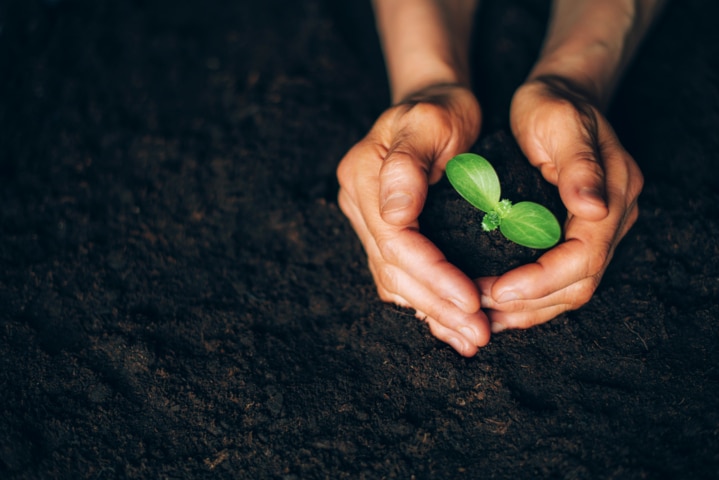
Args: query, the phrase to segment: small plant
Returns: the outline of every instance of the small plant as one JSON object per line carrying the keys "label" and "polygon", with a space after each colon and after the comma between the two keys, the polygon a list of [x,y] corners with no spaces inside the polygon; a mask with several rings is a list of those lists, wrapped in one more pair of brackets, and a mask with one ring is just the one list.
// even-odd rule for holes
{"label": "small plant", "polygon": [[447,163],[446,174],[451,184],[463,198],[475,207],[485,213],[482,222],[483,231],[493,231],[498,227],[506,238],[520,245],[537,249],[544,249],[552,247],[559,241],[561,234],[561,227],[555,216],[545,207],[537,203],[526,201],[514,204],[508,199],[500,199],[501,189],[498,176],[490,163],[484,157],[470,153],[465,153],[456,156]]}

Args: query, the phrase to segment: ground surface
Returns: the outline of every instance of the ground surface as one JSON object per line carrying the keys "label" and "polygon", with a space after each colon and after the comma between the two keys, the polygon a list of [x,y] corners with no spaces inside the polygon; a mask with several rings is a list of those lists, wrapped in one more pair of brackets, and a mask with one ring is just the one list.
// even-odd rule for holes
{"label": "ground surface", "polygon": [[[647,175],[640,220],[622,244],[598,292],[587,306],[535,329],[499,335],[473,359],[463,359],[435,339],[409,312],[379,303],[360,246],[335,203],[334,167],[346,149],[364,133],[387,100],[381,72],[370,70],[374,50],[334,7],[312,1],[70,0],[43,3],[10,0],[0,4],[0,477],[12,479],[59,478],[716,478],[719,471],[719,132],[719,33],[715,26],[719,4],[711,0],[675,1],[645,45],[619,93],[612,113],[618,132]],[[514,158],[505,126],[507,97],[528,68],[542,34],[546,4],[542,1],[486,2],[480,35],[486,130],[477,147]],[[501,269],[527,253],[484,250],[485,261]],[[515,189],[535,173],[526,168],[506,188]],[[447,228],[461,233],[462,217]]]}

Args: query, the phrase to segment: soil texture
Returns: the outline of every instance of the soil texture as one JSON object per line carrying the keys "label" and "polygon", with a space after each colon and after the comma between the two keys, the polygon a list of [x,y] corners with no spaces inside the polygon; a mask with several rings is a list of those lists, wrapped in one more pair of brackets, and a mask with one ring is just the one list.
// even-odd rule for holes
{"label": "soil texture", "polygon": [[[646,174],[639,221],[620,245],[598,291],[587,305],[534,329],[497,334],[474,358],[464,359],[432,336],[410,311],[383,304],[377,296],[361,245],[336,204],[335,165],[387,105],[389,95],[366,2],[194,0],[7,0],[0,3],[0,468],[3,479],[218,478],[340,479],[421,478],[711,479],[719,477],[719,29],[719,3],[712,0],[672,1],[627,72],[610,113],[619,136]],[[486,0],[479,15],[476,39],[477,89],[484,108],[485,128],[475,149],[495,162],[509,199],[543,201],[562,211],[555,193],[522,158],[506,126],[509,100],[540,49],[548,8],[547,0]],[[500,273],[539,254],[477,230],[478,218],[443,182],[433,188],[421,226],[470,274]]]}

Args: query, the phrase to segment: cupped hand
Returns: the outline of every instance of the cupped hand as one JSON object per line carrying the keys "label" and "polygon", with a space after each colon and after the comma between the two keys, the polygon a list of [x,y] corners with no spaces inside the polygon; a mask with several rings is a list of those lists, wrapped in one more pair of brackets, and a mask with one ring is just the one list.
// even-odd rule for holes
{"label": "cupped hand", "polygon": [[480,106],[471,91],[458,85],[442,84],[426,88],[385,111],[375,123],[369,133],[347,153],[340,163],[337,173],[340,185],[339,205],[350,221],[364,247],[380,298],[384,301],[415,309],[417,316],[427,321],[434,336],[447,343],[464,356],[472,356],[489,341],[490,332],[488,319],[481,309],[477,286],[457,268],[449,263],[437,247],[419,232],[418,217],[424,205],[429,185],[440,180],[448,159],[467,150],[477,138],[481,121]]}
{"label": "cupped hand", "polygon": [[531,163],[539,168],[545,179],[557,186],[562,200],[568,212],[563,242],[544,254],[535,262],[510,271],[501,276],[480,278],[477,283],[482,293],[481,299],[492,324],[492,332],[498,332],[508,328],[526,328],[548,321],[566,311],[576,309],[588,302],[595,291],[617,245],[638,218],[637,199],[643,186],[643,177],[636,163],[620,143],[615,133],[591,96],[571,82],[558,77],[541,77],[521,86],[513,98],[510,115],[512,130],[519,145]]}

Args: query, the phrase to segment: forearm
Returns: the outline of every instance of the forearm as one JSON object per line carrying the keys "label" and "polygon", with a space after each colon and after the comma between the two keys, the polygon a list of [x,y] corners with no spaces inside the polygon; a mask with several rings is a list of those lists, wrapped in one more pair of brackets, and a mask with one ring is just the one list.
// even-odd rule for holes
{"label": "forearm", "polygon": [[608,103],[619,79],[666,0],[555,0],[553,6],[546,39],[539,59],[529,76],[530,80],[543,76],[558,76],[568,80],[594,98],[602,108]]}
{"label": "forearm", "polygon": [[479,0],[372,0],[388,73],[393,102],[398,102],[410,94],[431,85],[445,83],[451,83],[469,86],[469,67],[468,52],[473,16]]}

